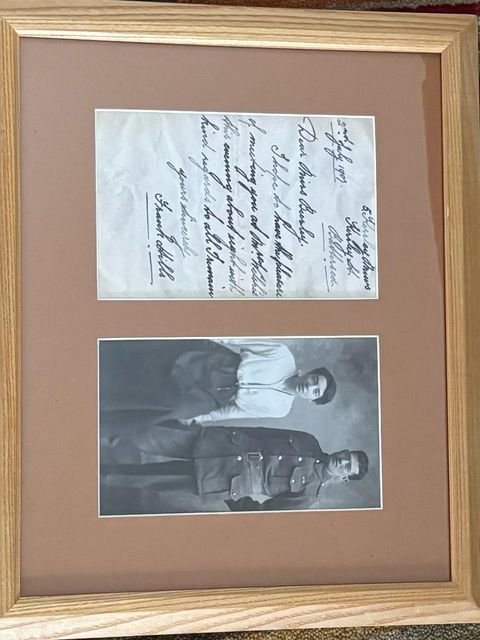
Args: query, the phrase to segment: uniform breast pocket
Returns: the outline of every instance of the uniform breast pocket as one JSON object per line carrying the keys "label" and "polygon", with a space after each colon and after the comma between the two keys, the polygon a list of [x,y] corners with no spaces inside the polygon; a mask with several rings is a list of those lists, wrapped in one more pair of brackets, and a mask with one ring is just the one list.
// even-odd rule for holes
{"label": "uniform breast pocket", "polygon": [[238,431],[234,429],[229,428],[228,433],[231,443],[238,446],[241,446],[243,442],[242,434]]}
{"label": "uniform breast pocket", "polygon": [[295,467],[290,477],[290,489],[291,493],[298,493],[302,492],[305,488],[306,484],[306,477],[305,470],[301,467]]}
{"label": "uniform breast pocket", "polygon": [[298,439],[295,435],[291,434],[288,438],[288,441],[290,446],[294,452],[296,452],[300,451],[300,444]]}
{"label": "uniform breast pocket", "polygon": [[247,473],[243,473],[240,475],[236,476],[231,479],[230,490],[230,495],[232,499],[237,500],[244,497],[248,496],[252,493],[248,475]]}

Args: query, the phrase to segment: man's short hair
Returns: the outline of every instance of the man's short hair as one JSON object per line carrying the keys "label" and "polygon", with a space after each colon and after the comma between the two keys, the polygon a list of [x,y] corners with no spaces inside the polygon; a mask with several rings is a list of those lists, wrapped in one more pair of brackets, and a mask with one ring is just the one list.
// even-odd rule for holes
{"label": "man's short hair", "polygon": [[320,375],[325,377],[327,384],[325,391],[321,397],[313,400],[314,404],[322,405],[326,404],[332,400],[335,395],[337,387],[335,379],[330,371],[326,367],[321,367],[308,372],[308,374]]}
{"label": "man's short hair", "polygon": [[358,474],[352,474],[348,476],[348,480],[358,480],[364,477],[368,470],[369,464],[369,460],[367,454],[361,450],[356,451],[351,451],[351,454],[356,454],[359,464],[359,470]]}

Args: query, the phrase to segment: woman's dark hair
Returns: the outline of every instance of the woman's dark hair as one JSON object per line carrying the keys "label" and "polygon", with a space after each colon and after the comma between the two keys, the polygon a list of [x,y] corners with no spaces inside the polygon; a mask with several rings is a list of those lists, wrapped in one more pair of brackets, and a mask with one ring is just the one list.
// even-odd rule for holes
{"label": "woman's dark hair", "polygon": [[322,396],[312,401],[316,404],[321,405],[326,404],[332,400],[335,395],[337,386],[335,379],[330,371],[326,367],[321,367],[308,372],[307,375],[312,374],[321,376],[325,377],[327,384],[326,388]]}

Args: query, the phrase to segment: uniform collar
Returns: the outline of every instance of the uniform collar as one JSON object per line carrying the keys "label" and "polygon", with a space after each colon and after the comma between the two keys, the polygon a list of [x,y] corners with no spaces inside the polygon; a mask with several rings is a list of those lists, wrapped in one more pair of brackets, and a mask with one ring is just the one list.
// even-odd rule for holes
{"label": "uniform collar", "polygon": [[[329,475],[327,471],[327,467],[328,457],[325,453],[320,457],[316,458],[316,461],[314,465],[314,469],[321,483],[324,484],[327,479]],[[317,462],[318,459],[321,462]]]}

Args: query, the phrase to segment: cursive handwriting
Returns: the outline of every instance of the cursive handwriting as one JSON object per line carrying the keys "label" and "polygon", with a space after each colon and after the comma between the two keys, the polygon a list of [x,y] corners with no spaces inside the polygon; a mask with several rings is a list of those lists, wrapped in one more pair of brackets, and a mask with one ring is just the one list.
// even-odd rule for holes
{"label": "cursive handwriting", "polygon": [[238,137],[241,135],[239,127],[236,126],[228,115],[224,115],[222,119],[223,127],[223,134],[225,140],[230,140],[234,136]]}
{"label": "cursive handwriting", "polygon": [[209,159],[206,153],[202,151],[202,158],[201,163],[194,158],[189,156],[188,159],[193,165],[202,171],[203,175],[203,192],[205,206],[211,203],[217,201],[213,195],[211,186],[209,166]]}
{"label": "cursive handwriting", "polygon": [[207,221],[204,221],[204,227],[206,247],[205,252],[206,256],[205,259],[206,265],[207,287],[209,296],[213,298],[216,294],[214,282],[214,274],[213,267],[215,263],[225,264],[225,262],[220,255],[224,246],[226,246],[224,241],[215,233],[212,230],[211,224]]}
{"label": "cursive handwriting", "polygon": [[203,149],[207,149],[215,153],[215,148],[210,145],[208,136],[210,132],[214,135],[219,131],[219,127],[214,123],[207,118],[206,115],[202,114],[200,122],[201,136],[201,143]]}
{"label": "cursive handwriting", "polygon": [[[158,277],[177,282],[181,273],[184,279],[200,280],[208,297],[283,297],[306,291],[316,296],[374,290],[376,269],[376,217],[368,195],[372,190],[372,182],[361,188],[362,169],[353,180],[357,151],[363,153],[363,137],[358,138],[352,121],[347,118],[324,116],[287,116],[283,122],[273,116],[201,113],[194,119],[190,113],[191,146],[187,141],[178,147],[166,145],[166,157],[161,157],[161,189],[151,199],[150,216],[156,222],[149,227],[148,193],[147,198],[147,227],[156,238],[147,236],[148,249],[153,246],[153,264],[155,269],[155,246]],[[152,281],[152,257],[149,253],[148,257]],[[183,131],[179,139],[188,140]]]}
{"label": "cursive handwriting", "polygon": [[268,274],[267,261],[264,250],[269,239],[268,235],[259,225],[258,218],[252,214],[251,219],[250,237],[251,245],[251,276],[252,286],[251,291],[253,296],[265,296],[268,294],[267,287],[267,280],[266,275]]}
{"label": "cursive handwriting", "polygon": [[362,238],[364,243],[368,245],[371,249],[375,249],[375,243],[372,241],[371,236],[375,237],[375,233],[376,227],[375,222],[375,218],[371,209],[368,206],[364,205],[362,207]]}
{"label": "cursive handwriting", "polygon": [[299,142],[300,152],[301,158],[307,155],[305,151],[305,143],[311,143],[317,141],[317,136],[313,122],[310,117],[304,117],[302,121],[302,125],[298,125]]}
{"label": "cursive handwriting", "polygon": [[346,253],[343,244],[343,239],[337,230],[333,225],[329,225],[327,237],[328,249],[329,284],[330,288],[331,289],[338,285],[338,272],[340,268],[345,262],[345,257]]}
{"label": "cursive handwriting", "polygon": [[334,133],[333,123],[330,123],[330,131],[325,133],[326,138],[330,141],[330,147],[324,147],[324,151],[331,157],[332,161],[333,182],[343,185],[348,183],[347,176],[347,171],[346,167],[353,164],[352,154],[354,143],[349,137],[346,122],[337,118],[337,128]]}
{"label": "cursive handwriting", "polygon": [[371,251],[375,251],[376,246],[371,237],[375,238],[376,227],[375,222],[375,218],[371,209],[366,205],[362,205],[362,241],[363,239],[362,271],[364,286],[365,290],[371,291],[372,287],[371,288],[370,274],[375,273],[375,267],[371,260]]}
{"label": "cursive handwriting", "polygon": [[357,240],[357,236],[360,237],[360,229],[357,221],[352,221],[349,217],[345,218],[346,226],[346,233],[345,231],[346,243],[347,269],[347,275],[352,275],[358,279],[360,275],[359,269],[355,266],[354,261],[355,255],[362,255],[362,250]]}
{"label": "cursive handwriting", "polygon": [[282,230],[283,226],[281,217],[276,212],[274,219],[274,253],[271,257],[275,265],[275,285],[276,297],[282,297],[284,293],[285,278],[291,278],[293,274],[293,265],[289,264],[289,262],[293,262],[294,257],[292,252],[288,251],[282,242]]}
{"label": "cursive handwriting", "polygon": [[361,222],[353,220],[349,217],[345,218],[346,228],[346,247],[347,275],[352,275],[358,279],[362,278],[364,290],[371,291],[372,287],[370,277],[376,270],[371,255],[371,249],[376,247],[370,237],[375,230],[375,223],[370,208],[365,205],[362,208],[362,213]]}
{"label": "cursive handwriting", "polygon": [[179,181],[180,197],[179,196],[180,209],[180,229],[182,241],[182,249],[183,256],[197,256],[198,254],[191,245],[191,241],[188,227],[189,223],[195,223],[196,219],[189,212],[187,206],[188,202],[187,189],[186,185],[187,181],[187,176],[183,168],[178,168],[168,160],[167,165],[177,176]]}
{"label": "cursive handwriting", "polygon": [[299,188],[298,207],[298,239],[301,246],[307,245],[311,240],[315,238],[315,232],[308,226],[307,219],[308,215],[314,216],[317,212],[310,203],[310,189],[313,179],[316,175],[308,164],[308,156],[315,152],[317,137],[313,121],[308,117],[304,117],[301,124],[297,124],[299,154],[301,159],[298,163]]}
{"label": "cursive handwriting", "polygon": [[229,290],[242,296],[245,296],[245,290],[241,285],[239,281],[240,277],[246,273],[245,267],[248,266],[246,262],[239,254],[237,247],[237,239],[234,234],[230,233],[228,235],[229,263]]}
{"label": "cursive handwriting", "polygon": [[[166,212],[173,213],[171,206],[163,197],[161,193],[155,193],[154,200],[155,223],[156,239],[155,244],[157,252],[157,272],[160,278],[167,278],[172,281],[175,281],[175,270],[173,265],[174,259],[174,247],[177,247],[183,257],[183,250],[174,234],[170,235],[164,231],[163,221],[163,214]],[[171,247],[167,248],[168,245],[172,245]]]}
{"label": "cursive handwriting", "polygon": [[253,117],[251,117],[247,119],[249,120],[238,119],[240,123],[245,125],[250,128],[256,129],[259,132],[265,135],[267,134],[267,131],[258,125],[256,121]]}
{"label": "cursive handwriting", "polygon": [[238,185],[248,193],[250,198],[250,206],[253,213],[258,211],[257,201],[256,178],[256,154],[255,156],[256,139],[253,133],[249,131],[249,149],[248,153],[249,161],[249,174],[236,164],[234,168],[235,172],[242,178],[238,180]]}
{"label": "cursive handwriting", "polygon": [[225,142],[223,146],[223,156],[225,177],[222,179],[216,174],[212,171],[209,172],[210,177],[225,190],[231,193],[232,189],[231,171],[230,164],[230,145]]}

